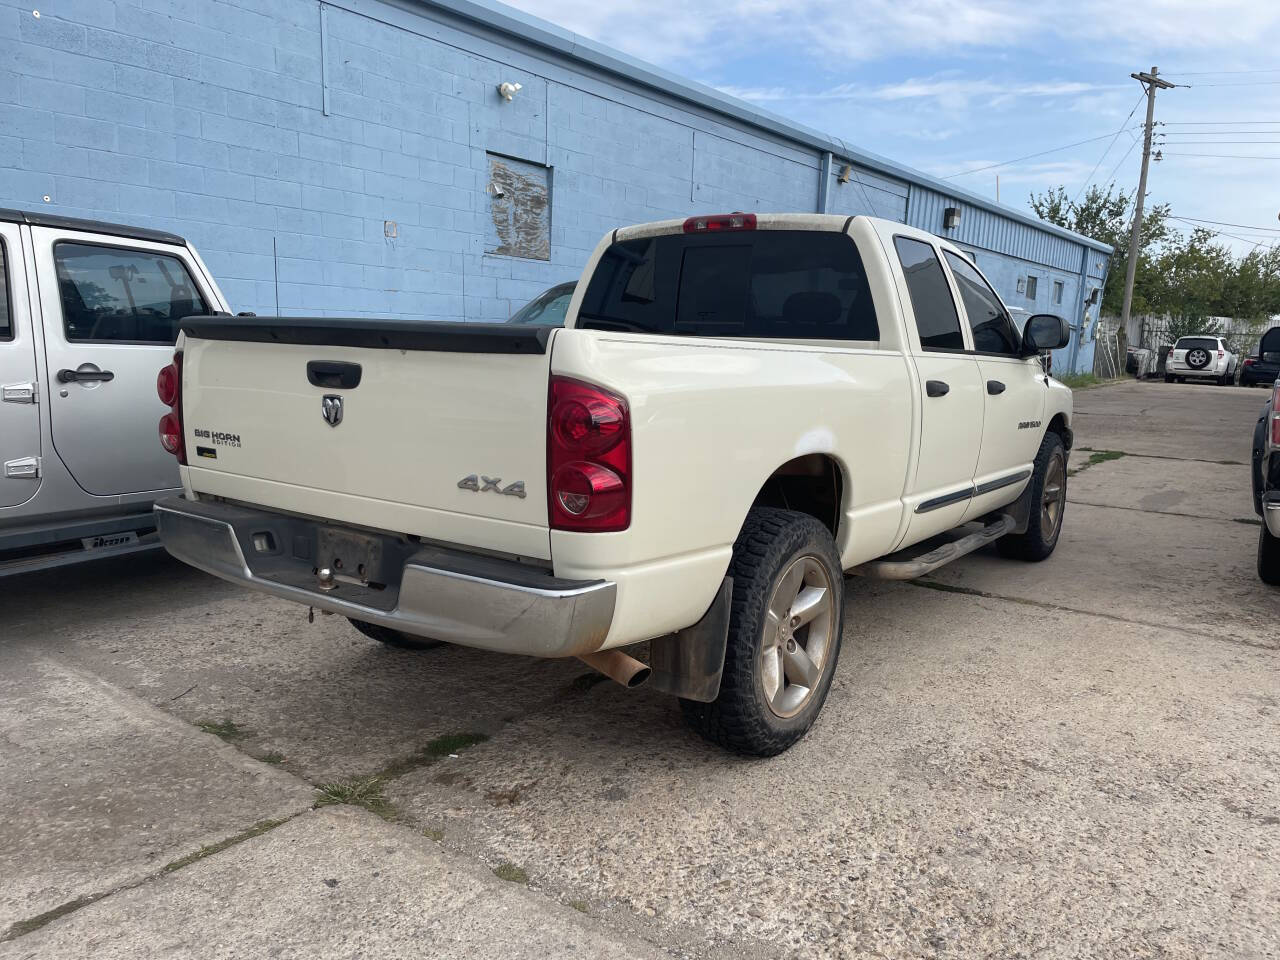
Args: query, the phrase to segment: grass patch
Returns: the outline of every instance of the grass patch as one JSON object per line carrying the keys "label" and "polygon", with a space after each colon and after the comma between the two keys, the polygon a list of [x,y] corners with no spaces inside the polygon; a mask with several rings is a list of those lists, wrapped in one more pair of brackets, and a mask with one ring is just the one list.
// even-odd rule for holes
{"label": "grass patch", "polygon": [[445,834],[442,829],[426,828],[421,832],[424,836],[433,841],[438,843],[442,841]]}
{"label": "grass patch", "polygon": [[197,724],[199,729],[203,732],[212,734],[228,742],[240,740],[250,735],[251,731],[241,727],[227,717],[220,721],[202,721]]}
{"label": "grass patch", "polygon": [[202,859],[245,841],[264,834],[286,822],[289,818],[276,819],[260,821],[248,829],[240,833],[213,844],[207,845],[192,853],[169,863],[163,868],[162,872],[167,873],[174,872]]}
{"label": "grass patch", "polygon": [[1104,450],[1099,450],[1091,452],[1088,462],[1090,466],[1100,463],[1119,459],[1125,457],[1126,453],[1122,451]]}
{"label": "grass patch", "polygon": [[1112,450],[1094,450],[1082,446],[1081,451],[1091,451],[1087,462],[1068,472],[1069,476],[1073,476],[1097,464],[1122,458],[1128,455],[1124,452]]}
{"label": "grass patch", "polygon": [[382,779],[396,779],[416,769],[436,763],[441,759],[486,741],[488,736],[478,733],[458,733],[437,737],[413,754],[393,761],[377,775]]}
{"label": "grass patch", "polygon": [[101,898],[104,894],[96,894],[79,897],[34,917],[12,923],[6,932],[0,938],[0,942],[13,940],[33,932],[54,921],[81,908],[89,905]]}
{"label": "grass patch", "polygon": [[1100,378],[1091,373],[1053,375],[1055,379],[1074,390],[1116,383],[1128,378]]}
{"label": "grass patch", "polygon": [[508,862],[504,862],[497,867],[493,869],[494,875],[505,881],[522,884],[526,884],[530,881],[527,872],[521,868]]}
{"label": "grass patch", "polygon": [[361,807],[387,820],[394,820],[397,815],[395,808],[383,793],[384,782],[380,777],[360,777],[324,784],[317,788],[317,796],[313,806],[317,808],[330,805],[351,805]]}
{"label": "grass patch", "polygon": [[579,912],[585,914],[589,913],[587,901],[577,900],[571,900],[568,905]]}
{"label": "grass patch", "polygon": [[268,764],[277,765],[284,763],[286,759],[284,755],[276,751],[271,751],[258,758],[260,761]]}

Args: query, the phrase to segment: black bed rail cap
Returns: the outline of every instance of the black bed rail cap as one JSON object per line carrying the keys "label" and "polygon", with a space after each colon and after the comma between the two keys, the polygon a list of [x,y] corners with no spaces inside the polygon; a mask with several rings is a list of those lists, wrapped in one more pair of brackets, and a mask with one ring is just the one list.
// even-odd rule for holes
{"label": "black bed rail cap", "polygon": [[317,317],[252,317],[192,316],[181,321],[181,330],[191,337],[212,340],[468,353],[545,354],[553,328],[543,326],[472,322],[447,322],[368,318]]}

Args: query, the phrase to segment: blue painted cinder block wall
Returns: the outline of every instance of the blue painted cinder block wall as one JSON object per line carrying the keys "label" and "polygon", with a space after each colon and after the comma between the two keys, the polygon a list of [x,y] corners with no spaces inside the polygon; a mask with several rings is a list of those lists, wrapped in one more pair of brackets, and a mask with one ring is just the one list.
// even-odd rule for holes
{"label": "blue painted cinder block wall", "polygon": [[[1051,307],[1079,323],[1085,290],[1105,277],[1105,249],[767,114],[493,3],[356,0],[0,0],[0,205],[155,226],[184,234],[199,248],[235,309],[265,312],[501,320],[551,283],[575,278],[601,235],[620,224],[718,210],[825,211],[891,217],[941,233],[944,208],[960,207],[962,224],[954,233],[1013,306],[1050,309],[1051,276],[1065,282],[1064,304]],[[549,196],[549,260],[495,254],[490,163],[494,156],[544,168]],[[1031,272],[1041,277],[1037,304],[1018,296],[1017,283]],[[523,87],[509,103],[496,90],[504,79]],[[1084,367],[1082,344],[1074,343],[1054,369],[1073,357]],[[848,162],[854,176],[842,184],[839,172]]]}

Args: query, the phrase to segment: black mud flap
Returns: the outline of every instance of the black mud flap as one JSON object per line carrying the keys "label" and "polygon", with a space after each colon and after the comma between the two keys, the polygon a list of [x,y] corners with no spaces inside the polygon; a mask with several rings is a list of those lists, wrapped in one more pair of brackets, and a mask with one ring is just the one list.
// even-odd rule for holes
{"label": "black mud flap", "polygon": [[733,580],[727,576],[709,609],[697,623],[678,632],[650,641],[650,664],[652,672],[648,685],[663,692],[693,701],[710,702],[718,697],[726,650]]}

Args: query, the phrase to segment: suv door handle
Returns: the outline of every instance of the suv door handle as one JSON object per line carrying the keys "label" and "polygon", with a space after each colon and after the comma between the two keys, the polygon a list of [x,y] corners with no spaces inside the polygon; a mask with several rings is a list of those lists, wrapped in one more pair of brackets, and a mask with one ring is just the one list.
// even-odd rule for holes
{"label": "suv door handle", "polygon": [[1004,392],[1007,386],[1002,382],[995,380],[987,380],[986,387],[988,394],[997,395]]}
{"label": "suv door handle", "polygon": [[928,397],[940,397],[949,393],[949,384],[943,381],[937,380],[928,380],[926,383],[926,393]]}
{"label": "suv door handle", "polygon": [[57,372],[56,378],[60,383],[79,382],[108,382],[114,379],[114,373],[108,370],[79,372],[65,367]]}

